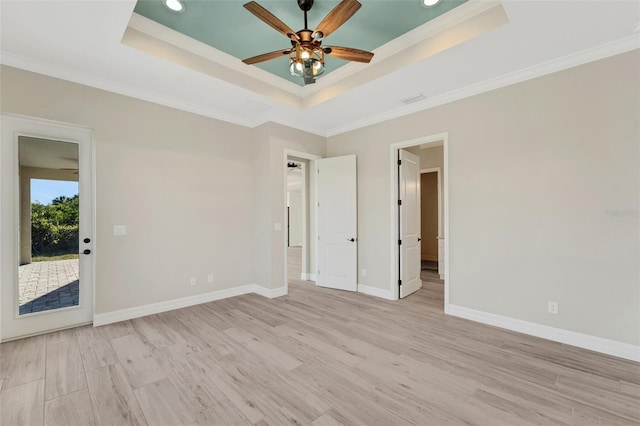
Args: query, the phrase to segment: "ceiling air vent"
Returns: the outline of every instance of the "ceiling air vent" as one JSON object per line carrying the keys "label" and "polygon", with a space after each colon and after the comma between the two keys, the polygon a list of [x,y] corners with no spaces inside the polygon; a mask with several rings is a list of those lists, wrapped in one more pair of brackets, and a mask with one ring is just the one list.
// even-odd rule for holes
{"label": "ceiling air vent", "polygon": [[426,99],[426,97],[422,94],[417,94],[401,100],[401,102],[407,105]]}

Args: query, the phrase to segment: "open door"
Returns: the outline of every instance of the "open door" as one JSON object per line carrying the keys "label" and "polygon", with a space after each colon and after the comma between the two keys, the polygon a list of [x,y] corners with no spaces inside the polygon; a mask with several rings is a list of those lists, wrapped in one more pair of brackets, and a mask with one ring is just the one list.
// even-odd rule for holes
{"label": "open door", "polygon": [[400,268],[399,289],[400,298],[404,298],[421,288],[422,284],[420,276],[421,269],[420,204],[420,164],[419,157],[407,151],[400,149],[398,166],[399,170],[399,223],[400,237],[399,264]]}
{"label": "open door", "polygon": [[318,286],[351,291],[357,291],[357,201],[356,178],[356,155],[330,158],[317,160],[318,179],[317,184],[318,192],[318,261],[317,282]]}

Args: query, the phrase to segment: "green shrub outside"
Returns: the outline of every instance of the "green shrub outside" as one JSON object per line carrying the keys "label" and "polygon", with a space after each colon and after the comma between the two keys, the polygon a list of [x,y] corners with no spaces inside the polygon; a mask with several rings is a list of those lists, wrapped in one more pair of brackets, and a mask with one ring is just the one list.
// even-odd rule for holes
{"label": "green shrub outside", "polygon": [[69,197],[61,196],[54,199],[51,203],[46,205],[36,202],[31,204],[32,255],[44,257],[61,255],[73,253],[78,253],[79,246],[78,235],[79,213],[79,196]]}

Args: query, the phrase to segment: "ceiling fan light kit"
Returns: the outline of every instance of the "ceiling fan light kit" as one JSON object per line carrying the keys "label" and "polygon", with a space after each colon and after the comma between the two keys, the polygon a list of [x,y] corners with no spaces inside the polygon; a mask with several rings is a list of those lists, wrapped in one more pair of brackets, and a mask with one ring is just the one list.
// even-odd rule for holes
{"label": "ceiling fan light kit", "polygon": [[305,83],[314,83],[316,78],[324,73],[325,67],[325,54],[323,49],[312,50],[303,48],[298,44],[290,53],[290,71],[293,76],[304,78]]}
{"label": "ceiling fan light kit", "polygon": [[308,29],[307,14],[314,4],[314,0],[297,0],[298,6],[304,13],[304,29],[295,32],[278,18],[254,1],[244,4],[245,8],[261,20],[288,38],[291,44],[292,48],[270,52],[242,60],[245,64],[250,65],[289,55],[290,60],[289,71],[293,76],[303,78],[305,84],[313,84],[319,76],[325,72],[325,54],[345,60],[369,63],[374,54],[370,52],[352,48],[335,46],[329,47],[323,47],[322,42],[325,38],[351,18],[362,5],[356,0],[343,0],[323,19],[314,31]]}

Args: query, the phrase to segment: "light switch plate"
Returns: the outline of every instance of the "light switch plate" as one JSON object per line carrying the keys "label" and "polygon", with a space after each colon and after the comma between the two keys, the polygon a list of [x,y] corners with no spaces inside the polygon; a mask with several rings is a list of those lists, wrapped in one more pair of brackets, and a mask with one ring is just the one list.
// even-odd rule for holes
{"label": "light switch plate", "polygon": [[124,225],[114,225],[113,230],[113,235],[119,236],[123,236],[126,235],[126,226]]}

